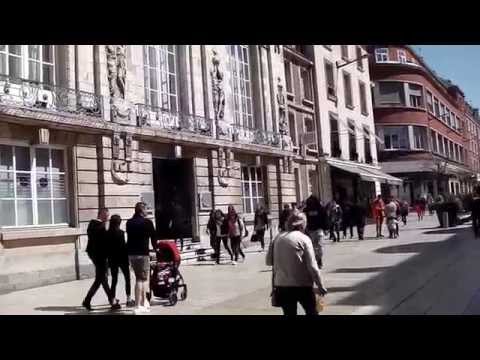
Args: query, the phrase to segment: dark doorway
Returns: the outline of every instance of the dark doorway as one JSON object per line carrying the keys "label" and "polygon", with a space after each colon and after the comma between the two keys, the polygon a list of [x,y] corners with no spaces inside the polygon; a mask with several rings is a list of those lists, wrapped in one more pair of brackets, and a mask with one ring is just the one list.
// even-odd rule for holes
{"label": "dark doorway", "polygon": [[184,239],[192,238],[193,192],[194,194],[193,171],[193,161],[190,159],[178,159],[174,160],[166,159],[153,159],[153,177],[155,197],[155,213],[157,234],[160,239]]}

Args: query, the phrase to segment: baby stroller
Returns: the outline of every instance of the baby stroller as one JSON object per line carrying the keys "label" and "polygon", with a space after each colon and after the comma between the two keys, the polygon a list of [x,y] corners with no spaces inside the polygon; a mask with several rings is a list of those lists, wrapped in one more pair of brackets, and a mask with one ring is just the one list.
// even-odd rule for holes
{"label": "baby stroller", "polygon": [[171,306],[174,306],[178,300],[178,292],[181,288],[180,299],[185,300],[187,296],[187,286],[179,270],[181,259],[181,257],[175,242],[170,240],[159,240],[155,249],[156,261],[151,261],[150,272],[150,291],[147,295],[149,302],[152,296],[164,299],[168,299]]}

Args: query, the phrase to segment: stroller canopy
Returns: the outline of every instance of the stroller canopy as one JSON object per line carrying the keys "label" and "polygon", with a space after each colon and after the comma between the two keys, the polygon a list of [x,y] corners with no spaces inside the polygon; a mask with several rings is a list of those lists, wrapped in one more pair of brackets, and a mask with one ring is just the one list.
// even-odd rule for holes
{"label": "stroller canopy", "polygon": [[174,241],[172,240],[158,240],[156,250],[157,257],[157,261],[166,262],[171,262],[180,263],[181,259],[180,253]]}

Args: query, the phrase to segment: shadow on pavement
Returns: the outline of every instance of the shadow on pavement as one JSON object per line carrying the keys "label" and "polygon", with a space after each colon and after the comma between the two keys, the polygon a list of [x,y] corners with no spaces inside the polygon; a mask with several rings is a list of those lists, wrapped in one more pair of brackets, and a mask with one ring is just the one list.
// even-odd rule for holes
{"label": "shadow on pavement", "polygon": [[[376,249],[376,253],[386,254],[417,253],[412,257],[396,265],[389,267],[365,281],[359,283],[352,287],[336,287],[328,288],[330,293],[352,291],[353,293],[344,298],[335,301],[334,305],[361,306],[375,306],[379,308],[373,314],[390,313],[406,298],[410,296],[423,286],[433,275],[431,269],[443,271],[449,260],[459,256],[465,243],[463,240],[467,240],[473,236],[470,228],[456,228],[455,234],[442,241],[395,245]],[[431,275],[425,275],[426,271]]]}
{"label": "shadow on pavement", "polygon": [[93,307],[93,311],[88,311],[81,306],[44,306],[42,307],[37,307],[33,310],[39,311],[54,312],[62,312],[66,315],[119,315],[117,314],[127,315],[134,314],[130,310],[124,309],[117,311],[111,311],[109,306],[103,307]]}
{"label": "shadow on pavement", "polygon": [[332,273],[361,273],[376,272],[380,272],[388,269],[391,267],[367,267],[365,268],[341,268],[331,272]]}
{"label": "shadow on pavement", "polygon": [[[457,233],[459,228],[458,228],[452,227],[454,228],[438,229],[424,232],[424,234],[453,234]],[[461,228],[464,229],[466,228]]]}

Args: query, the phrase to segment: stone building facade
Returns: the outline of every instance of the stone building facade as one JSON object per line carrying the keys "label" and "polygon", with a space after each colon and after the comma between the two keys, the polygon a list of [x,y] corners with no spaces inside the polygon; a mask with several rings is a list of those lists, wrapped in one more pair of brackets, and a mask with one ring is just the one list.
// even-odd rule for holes
{"label": "stone building facade", "polygon": [[161,237],[182,237],[209,247],[206,226],[211,209],[220,207],[224,212],[231,203],[251,227],[256,206],[263,203],[270,212],[272,237],[278,227],[278,214],[282,204],[298,201],[295,183],[295,155],[289,134],[280,129],[285,110],[280,89],[286,86],[282,46],[260,45],[0,45],[0,292],[89,276],[91,272],[85,252],[87,224],[102,206],[126,219],[131,216],[136,202],[145,200]]}

